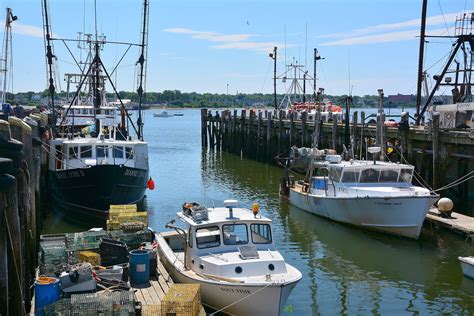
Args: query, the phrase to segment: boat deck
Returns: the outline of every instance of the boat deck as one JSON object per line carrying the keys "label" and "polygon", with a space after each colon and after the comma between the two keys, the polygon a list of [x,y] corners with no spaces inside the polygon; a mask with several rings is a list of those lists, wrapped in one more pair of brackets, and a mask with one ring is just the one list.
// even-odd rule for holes
{"label": "boat deck", "polygon": [[[150,278],[149,282],[145,284],[139,285],[132,287],[135,292],[136,299],[141,302],[142,306],[142,316],[150,316],[161,315],[161,303],[166,294],[170,288],[174,283],[170,276],[162,264],[160,260],[158,260],[157,271],[156,276]],[[204,309],[201,305],[201,310],[199,316],[205,316],[206,314]]]}
{"label": "boat deck", "polygon": [[149,282],[145,284],[137,285],[132,287],[135,292],[136,297],[142,304],[142,315],[161,315],[161,302],[168,290],[172,286],[173,282],[167,271],[165,269],[160,261],[158,259],[158,263],[156,276],[150,278]]}
{"label": "boat deck", "polygon": [[467,237],[474,238],[474,217],[473,217],[454,212],[453,211],[450,218],[441,217],[439,212],[437,208],[431,208],[426,216],[425,220],[436,225],[440,227],[446,228],[454,232]]}

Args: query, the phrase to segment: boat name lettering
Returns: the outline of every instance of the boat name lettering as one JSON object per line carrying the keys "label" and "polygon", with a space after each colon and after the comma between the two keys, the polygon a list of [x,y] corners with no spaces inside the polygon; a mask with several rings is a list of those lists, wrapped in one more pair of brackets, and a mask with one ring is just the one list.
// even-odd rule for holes
{"label": "boat name lettering", "polygon": [[394,205],[392,206],[400,206],[403,204],[400,202],[377,202],[374,204],[388,206]]}
{"label": "boat name lettering", "polygon": [[85,174],[83,170],[77,170],[75,171],[67,171],[62,173],[58,173],[57,175],[58,179],[76,178],[83,177],[85,176]]}
{"label": "boat name lettering", "polygon": [[144,176],[144,171],[138,170],[131,170],[127,169],[125,172],[125,176],[137,177],[141,177]]}
{"label": "boat name lettering", "polygon": [[251,294],[250,290],[245,289],[231,288],[223,288],[221,287],[220,289],[225,292],[239,293],[242,294]]}

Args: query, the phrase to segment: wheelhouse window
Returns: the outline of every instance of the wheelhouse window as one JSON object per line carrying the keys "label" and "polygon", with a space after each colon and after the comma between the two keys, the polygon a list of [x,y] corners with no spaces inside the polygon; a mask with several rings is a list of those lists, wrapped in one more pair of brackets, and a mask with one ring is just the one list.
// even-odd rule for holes
{"label": "wheelhouse window", "polygon": [[401,169],[400,176],[398,182],[407,183],[411,183],[412,177],[413,169]]}
{"label": "wheelhouse window", "polygon": [[398,170],[394,170],[388,169],[386,170],[382,170],[380,171],[380,175],[379,182],[397,182],[398,178]]}
{"label": "wheelhouse window", "polygon": [[196,244],[199,249],[202,249],[214,247],[218,247],[220,244],[220,230],[218,226],[209,226],[211,227],[200,228],[196,230]]}
{"label": "wheelhouse window", "polygon": [[225,245],[238,245],[247,244],[248,242],[248,238],[247,225],[245,224],[231,224],[227,225],[223,225],[222,232],[223,230],[223,241]]}
{"label": "wheelhouse window", "polygon": [[126,149],[126,159],[133,159],[133,148],[131,147],[125,147]]}
{"label": "wheelhouse window", "polygon": [[361,183],[371,183],[378,182],[379,176],[379,170],[371,168],[367,169],[365,169],[361,171],[360,180]]}
{"label": "wheelhouse window", "polygon": [[69,148],[69,159],[77,159],[79,155],[78,148],[77,146],[72,146],[70,147]]}
{"label": "wheelhouse window", "polygon": [[266,224],[251,224],[251,232],[252,242],[255,244],[268,244],[272,243],[272,237],[270,225]]}
{"label": "wheelhouse window", "polygon": [[92,156],[92,147],[90,146],[81,146],[80,149],[80,157],[83,158],[91,158]]}
{"label": "wheelhouse window", "polygon": [[122,159],[124,156],[124,152],[123,147],[119,146],[120,147],[114,146],[113,148],[113,152],[114,158],[117,158]]}
{"label": "wheelhouse window", "polygon": [[96,157],[99,158],[104,158],[108,156],[108,147],[106,146],[97,146],[96,149]]}
{"label": "wheelhouse window", "polygon": [[342,173],[342,169],[337,167],[334,167],[329,169],[329,175],[331,179],[335,182],[339,182],[341,178]]}
{"label": "wheelhouse window", "polygon": [[354,183],[358,182],[359,178],[360,172],[359,170],[344,170],[344,172],[342,178],[342,182],[350,183]]}

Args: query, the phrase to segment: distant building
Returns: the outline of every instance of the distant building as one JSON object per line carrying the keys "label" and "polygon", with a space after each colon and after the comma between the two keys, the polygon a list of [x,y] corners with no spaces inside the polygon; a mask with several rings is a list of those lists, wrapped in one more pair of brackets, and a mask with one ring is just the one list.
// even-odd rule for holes
{"label": "distant building", "polygon": [[398,103],[407,103],[414,102],[415,100],[415,95],[412,94],[410,95],[396,94],[398,95],[390,95],[388,96],[388,100],[389,102]]}

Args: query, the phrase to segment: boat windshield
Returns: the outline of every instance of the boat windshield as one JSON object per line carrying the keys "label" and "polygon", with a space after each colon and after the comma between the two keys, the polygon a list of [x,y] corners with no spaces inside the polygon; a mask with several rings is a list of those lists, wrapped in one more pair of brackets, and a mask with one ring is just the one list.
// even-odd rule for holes
{"label": "boat windshield", "polygon": [[380,171],[376,169],[372,168],[367,168],[369,169],[364,169],[361,171],[360,182],[363,183],[371,183],[378,182]]}
{"label": "boat windshield", "polygon": [[228,225],[223,225],[222,229],[223,231],[223,241],[225,245],[238,245],[247,244],[248,242],[247,224],[230,224]]}
{"label": "boat windshield", "polygon": [[359,181],[360,170],[352,170],[348,169],[350,170],[344,170],[344,172],[342,178],[342,182],[351,183],[355,183]]}
{"label": "boat windshield", "polygon": [[342,168],[340,167],[331,167],[329,170],[329,175],[330,179],[335,182],[339,182],[341,178],[342,172]]}
{"label": "boat windshield", "polygon": [[412,177],[413,169],[401,169],[400,178],[399,176],[398,182],[407,183],[411,183]]}
{"label": "boat windshield", "polygon": [[196,244],[199,249],[209,248],[213,247],[217,247],[220,246],[220,230],[218,226],[209,226],[211,227],[200,228],[196,230]]}
{"label": "boat windshield", "polygon": [[270,225],[266,224],[251,224],[251,230],[252,242],[255,244],[268,244],[272,243],[272,238],[271,229]]}

